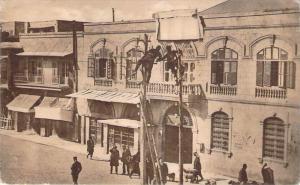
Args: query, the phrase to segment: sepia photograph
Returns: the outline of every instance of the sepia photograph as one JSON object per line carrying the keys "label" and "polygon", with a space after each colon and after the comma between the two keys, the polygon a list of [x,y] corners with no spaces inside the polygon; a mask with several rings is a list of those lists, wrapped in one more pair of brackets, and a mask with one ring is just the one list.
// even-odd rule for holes
{"label": "sepia photograph", "polygon": [[300,0],[0,0],[0,184],[57,184],[168,185],[276,185],[300,185]]}

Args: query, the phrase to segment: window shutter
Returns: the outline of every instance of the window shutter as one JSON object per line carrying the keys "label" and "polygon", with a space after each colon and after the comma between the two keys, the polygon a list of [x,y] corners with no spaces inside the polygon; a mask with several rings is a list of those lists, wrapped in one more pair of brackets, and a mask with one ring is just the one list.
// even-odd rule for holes
{"label": "window shutter", "polygon": [[217,84],[217,64],[219,64],[215,61],[212,61],[211,64],[211,83],[213,84]]}
{"label": "window shutter", "polygon": [[262,88],[263,84],[263,78],[264,62],[262,61],[257,61],[257,65],[256,78],[256,84],[257,86],[261,86]]}
{"label": "window shutter", "polygon": [[285,65],[286,63],[281,61],[280,63],[279,61],[279,65],[278,68],[279,66],[278,73],[278,86],[284,88],[285,86],[285,67],[286,69]]}
{"label": "window shutter", "polygon": [[263,77],[263,86],[271,86],[271,62],[266,62],[265,60],[264,64]]}
{"label": "window shutter", "polygon": [[271,80],[270,78],[271,82],[271,86],[278,86],[278,61],[272,61],[271,64],[271,78],[270,76]]}
{"label": "window shutter", "polygon": [[218,61],[217,64],[217,76],[216,74],[217,82],[218,84],[222,84],[223,82],[224,68],[224,62],[222,61]]}
{"label": "window shutter", "polygon": [[111,59],[110,58],[107,62],[107,77],[108,79],[112,79],[112,74],[113,76],[112,72],[113,74],[113,60]]}
{"label": "window shutter", "polygon": [[94,77],[95,73],[94,75],[95,71],[95,61],[93,57],[89,57],[88,60],[88,77]]}
{"label": "window shutter", "polygon": [[287,62],[287,73],[285,81],[286,79],[286,87],[292,89],[296,88],[295,87],[295,78],[296,68],[296,64],[293,62]]}

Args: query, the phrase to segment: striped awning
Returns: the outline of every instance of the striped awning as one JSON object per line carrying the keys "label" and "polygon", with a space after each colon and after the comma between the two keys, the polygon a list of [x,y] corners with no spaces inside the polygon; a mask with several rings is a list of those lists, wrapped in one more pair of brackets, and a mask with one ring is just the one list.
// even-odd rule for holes
{"label": "striped awning", "polygon": [[29,113],[34,111],[33,107],[34,107],[40,98],[40,96],[33,95],[21,94],[12,100],[7,106],[8,110],[19,112]]}
{"label": "striped awning", "polygon": [[83,98],[91,100],[95,100],[99,101],[108,102],[125,103],[130,104],[138,104],[140,101],[139,95],[138,93],[134,93],[115,91],[108,91],[92,90],[88,89],[90,90],[86,90],[75,93],[66,96],[70,97],[79,98]]}
{"label": "striped awning", "polygon": [[129,128],[139,128],[141,123],[142,122],[134,120],[128,119],[108,119],[106,120],[99,120],[96,122],[101,123],[102,123],[110,125],[122,127]]}
{"label": "striped awning", "polygon": [[23,53],[18,53],[17,56],[48,56],[52,57],[50,56],[59,57],[64,57],[68,55],[70,55],[73,53],[71,52],[21,52]]}

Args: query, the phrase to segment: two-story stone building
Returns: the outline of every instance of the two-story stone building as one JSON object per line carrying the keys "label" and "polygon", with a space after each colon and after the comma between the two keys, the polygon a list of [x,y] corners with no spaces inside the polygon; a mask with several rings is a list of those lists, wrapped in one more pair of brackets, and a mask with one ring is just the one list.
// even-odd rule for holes
{"label": "two-story stone building", "polygon": [[[298,122],[300,114],[299,107],[299,61],[299,19],[299,6],[291,0],[287,3],[280,1],[256,1],[230,0],[195,15],[203,27],[203,39],[195,40],[157,41],[158,21],[154,20],[126,21],[102,23],[86,23],[79,53],[79,92],[70,96],[76,98],[79,120],[81,141],[83,142],[90,136],[96,137],[96,151],[107,153],[109,148],[114,144],[120,145],[124,144],[129,145],[134,152],[138,150],[138,123],[132,120],[139,120],[138,93],[141,74],[132,75],[137,60],[143,55],[144,49],[143,37],[145,33],[150,37],[149,48],[161,45],[163,54],[167,45],[183,51],[182,61],[185,67],[183,91],[184,97],[184,127],[183,134],[184,160],[186,164],[192,164],[192,154],[195,150],[200,153],[204,171],[228,175],[237,174],[243,163],[247,163],[249,178],[258,181],[263,181],[260,172],[263,163],[267,162],[274,169],[276,182],[287,183],[297,183],[299,173],[298,152],[300,139],[298,135],[299,127]],[[154,65],[152,77],[147,89],[147,97],[150,102],[157,143],[160,154],[167,162],[176,163],[178,159],[178,129],[176,121],[177,112],[178,90],[170,71],[166,70],[164,61]]]}

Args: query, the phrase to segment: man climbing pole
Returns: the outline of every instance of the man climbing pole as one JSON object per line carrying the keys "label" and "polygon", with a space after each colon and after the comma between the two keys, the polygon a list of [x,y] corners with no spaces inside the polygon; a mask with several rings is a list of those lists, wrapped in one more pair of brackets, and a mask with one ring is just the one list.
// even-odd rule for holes
{"label": "man climbing pole", "polygon": [[143,82],[145,83],[149,83],[151,76],[152,69],[156,58],[158,58],[158,61],[160,61],[161,57],[162,57],[160,52],[161,46],[157,46],[155,49],[151,49],[145,53],[145,55],[139,60],[138,60],[133,74],[136,74],[138,69],[142,64],[142,68]]}
{"label": "man climbing pole", "polygon": [[[159,60],[167,60],[166,65],[166,70],[172,69],[171,70],[172,74],[174,75],[177,86],[179,83],[179,79],[177,74],[178,64],[179,57],[182,55],[182,51],[181,50],[175,51],[171,49],[171,46],[166,46],[167,53]],[[181,63],[180,66],[181,64],[180,76],[183,76],[184,72],[184,67]]]}

